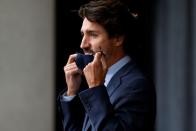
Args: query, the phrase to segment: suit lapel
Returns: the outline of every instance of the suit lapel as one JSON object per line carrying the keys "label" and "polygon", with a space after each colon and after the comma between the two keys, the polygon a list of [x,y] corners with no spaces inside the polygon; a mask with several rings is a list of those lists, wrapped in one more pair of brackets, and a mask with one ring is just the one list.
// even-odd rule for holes
{"label": "suit lapel", "polygon": [[134,66],[135,68],[135,63],[132,61],[128,63],[121,68],[112,78],[108,84],[107,88],[108,94],[110,97],[114,91],[118,88],[121,83],[121,78],[126,75],[128,74],[126,73],[129,73],[133,68]]}
{"label": "suit lapel", "polygon": [[83,127],[82,131],[90,131],[91,127],[90,129],[91,124],[89,118],[89,117],[86,113],[84,123],[83,122]]}
{"label": "suit lapel", "polygon": [[[108,86],[106,88],[108,92],[109,96],[111,96],[114,91],[118,88],[121,83],[121,78],[129,73],[133,68],[135,66],[134,61],[133,63],[132,61],[128,63],[119,70],[112,78],[108,84]],[[87,131],[91,130],[91,124],[88,116],[86,113],[83,127],[83,130],[81,131]]]}

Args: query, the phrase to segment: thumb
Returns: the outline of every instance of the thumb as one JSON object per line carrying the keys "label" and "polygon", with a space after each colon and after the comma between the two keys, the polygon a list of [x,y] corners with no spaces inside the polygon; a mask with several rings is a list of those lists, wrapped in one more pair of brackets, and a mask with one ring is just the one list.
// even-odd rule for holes
{"label": "thumb", "polygon": [[67,64],[69,64],[75,61],[77,54],[73,54],[71,55],[70,55],[68,59]]}

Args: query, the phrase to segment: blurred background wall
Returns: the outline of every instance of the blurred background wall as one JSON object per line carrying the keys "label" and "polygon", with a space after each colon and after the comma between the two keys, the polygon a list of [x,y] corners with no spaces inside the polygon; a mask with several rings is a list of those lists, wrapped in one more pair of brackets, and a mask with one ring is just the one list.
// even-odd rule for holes
{"label": "blurred background wall", "polygon": [[157,131],[196,131],[196,0],[157,0],[156,8],[156,20],[154,26],[155,32],[154,30],[155,56],[155,77],[157,92]]}
{"label": "blurred background wall", "polygon": [[0,0],[0,131],[54,131],[54,58],[54,0]]}

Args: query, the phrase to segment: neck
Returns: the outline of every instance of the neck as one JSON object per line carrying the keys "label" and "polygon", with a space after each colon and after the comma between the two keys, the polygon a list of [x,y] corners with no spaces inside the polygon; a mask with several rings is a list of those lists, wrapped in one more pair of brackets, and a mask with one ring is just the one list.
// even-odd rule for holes
{"label": "neck", "polygon": [[112,58],[108,58],[111,60],[109,61],[108,62],[108,67],[109,67],[114,64],[126,55],[124,52],[119,52],[117,53],[112,55]]}

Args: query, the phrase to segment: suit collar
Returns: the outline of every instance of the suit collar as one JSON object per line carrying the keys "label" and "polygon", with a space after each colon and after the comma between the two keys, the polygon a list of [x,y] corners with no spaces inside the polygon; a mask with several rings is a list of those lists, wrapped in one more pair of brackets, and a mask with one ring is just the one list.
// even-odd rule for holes
{"label": "suit collar", "polygon": [[114,90],[118,88],[121,83],[121,78],[126,75],[134,68],[136,64],[131,60],[130,62],[125,65],[114,75],[110,81],[107,86],[107,90],[110,97],[111,96]]}
{"label": "suit collar", "polygon": [[112,77],[125,65],[131,61],[131,60],[130,56],[126,56],[128,55],[125,56],[119,60],[114,64],[110,67],[109,68],[107,73],[105,79],[104,85],[107,86]]}

